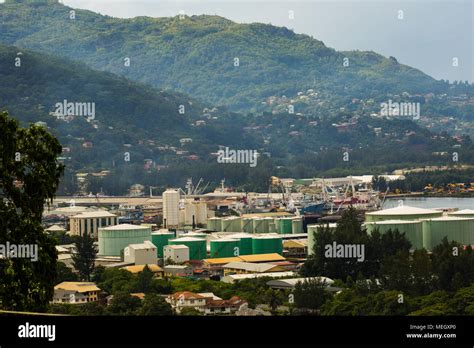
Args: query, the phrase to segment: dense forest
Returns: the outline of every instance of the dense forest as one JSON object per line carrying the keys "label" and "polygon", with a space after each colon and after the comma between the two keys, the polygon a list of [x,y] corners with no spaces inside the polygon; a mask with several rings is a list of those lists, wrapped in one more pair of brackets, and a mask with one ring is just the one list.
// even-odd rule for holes
{"label": "dense forest", "polygon": [[[131,19],[119,19],[46,1],[33,1],[28,4],[20,1],[9,1],[0,5],[0,41],[7,44],[49,53],[84,62],[95,69],[107,71],[158,87],[184,92],[215,105],[226,105],[235,110],[260,110],[263,99],[275,95],[296,95],[298,91],[314,88],[336,96],[345,102],[357,98],[375,98],[385,94],[418,93],[452,93],[449,83],[435,80],[420,71],[401,64],[394,57],[386,58],[374,52],[355,51],[339,52],[326,46],[320,41],[307,35],[297,34],[287,28],[258,23],[239,24],[218,16],[177,16],[169,18],[138,17]],[[472,92],[472,86],[466,86],[467,91]]]}

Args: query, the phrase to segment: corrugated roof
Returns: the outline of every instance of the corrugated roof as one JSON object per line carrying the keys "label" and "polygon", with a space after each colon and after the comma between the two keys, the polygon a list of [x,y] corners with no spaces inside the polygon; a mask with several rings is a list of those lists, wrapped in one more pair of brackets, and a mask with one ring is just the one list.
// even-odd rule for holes
{"label": "corrugated roof", "polygon": [[258,263],[258,264],[246,262],[231,262],[229,263],[224,265],[223,267],[225,268],[232,269],[250,271],[248,272],[262,273],[267,272],[271,270],[279,267],[279,266],[271,264],[263,263]]}
{"label": "corrugated roof", "polygon": [[369,212],[365,214],[368,215],[375,216],[396,215],[417,215],[436,214],[440,215],[440,212],[435,210],[408,206],[400,206],[392,208],[386,209],[385,209],[373,212]]}
{"label": "corrugated roof", "polygon": [[81,214],[75,215],[74,214],[73,218],[92,218],[111,217],[116,217],[116,215],[112,214],[107,211],[103,210],[104,211],[83,212]]}
{"label": "corrugated roof", "polygon": [[246,255],[243,255],[239,257],[244,261],[249,262],[262,262],[269,261],[267,262],[274,261],[283,261],[287,260],[284,257],[277,253],[271,253],[269,254]]}
{"label": "corrugated roof", "polygon": [[55,290],[75,291],[80,293],[94,291],[100,291],[101,289],[97,287],[95,283],[91,282],[62,282],[54,287]]}
{"label": "corrugated roof", "polygon": [[288,272],[277,272],[261,273],[243,274],[239,274],[229,275],[222,278],[221,281],[227,283],[232,283],[236,281],[247,279],[252,279],[265,277],[274,278],[278,278],[295,276],[296,274],[297,273],[290,271],[286,271]]}
{"label": "corrugated roof", "polygon": [[[132,266],[128,266],[120,268],[128,271],[132,273],[138,273],[143,271],[145,267],[145,265],[136,265]],[[148,268],[154,273],[158,272],[163,271],[163,269],[157,265],[153,264],[147,264]]]}

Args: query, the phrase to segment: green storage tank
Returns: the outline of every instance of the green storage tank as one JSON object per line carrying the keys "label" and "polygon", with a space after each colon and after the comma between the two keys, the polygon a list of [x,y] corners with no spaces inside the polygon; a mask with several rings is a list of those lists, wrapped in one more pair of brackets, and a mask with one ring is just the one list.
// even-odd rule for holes
{"label": "green storage tank", "polygon": [[447,237],[448,241],[454,241],[464,245],[474,245],[474,219],[449,216],[451,217],[444,217],[425,220],[422,221],[423,237],[423,246],[428,250],[432,250],[435,246],[439,245],[444,237]]}
{"label": "green storage tank", "polygon": [[190,237],[195,238],[206,239],[208,235],[205,233],[193,232],[189,232],[180,236],[181,237]]}
{"label": "green storage tank", "polygon": [[211,217],[213,218],[209,218],[207,222],[207,229],[214,231],[221,232],[222,230],[222,218],[216,217]]}
{"label": "green storage tank", "polygon": [[470,218],[474,218],[474,210],[469,209],[465,209],[463,210],[457,211],[450,213],[448,213],[449,216],[458,217]]}
{"label": "green storage tank", "polygon": [[274,218],[275,229],[275,233],[280,233],[280,230],[281,218]]}
{"label": "green storage tank", "polygon": [[252,243],[252,250],[253,254],[262,254],[277,253],[282,255],[283,249],[283,244],[281,236],[273,235],[269,235],[267,236],[257,236],[253,238]]}
{"label": "green storage tank", "polygon": [[169,240],[175,238],[175,236],[174,232],[172,232],[165,230],[159,230],[161,231],[153,232],[151,234],[151,240],[153,244],[157,247],[157,257],[159,258],[163,258],[163,247],[169,244]]}
{"label": "green storage tank", "polygon": [[206,240],[201,238],[187,237],[180,238],[169,240],[169,245],[186,245],[189,249],[189,254],[190,260],[201,260],[207,258]]}
{"label": "green storage tank", "polygon": [[233,239],[237,239],[240,241],[239,246],[239,254],[242,255],[251,255],[252,253],[252,240],[253,238],[251,234],[243,233],[239,233],[231,235],[227,237]]}
{"label": "green storage tank", "polygon": [[286,218],[281,218],[280,223],[280,234],[292,234],[293,224],[293,218],[291,217],[284,217]]}
{"label": "green storage tank", "polygon": [[292,233],[294,234],[298,234],[303,233],[303,223],[302,218],[294,218],[292,221]]}
{"label": "green storage tank", "polygon": [[230,217],[222,220],[222,232],[241,232],[242,228],[241,223],[242,225],[241,218],[237,217]]}
{"label": "green storage tank", "polygon": [[264,221],[266,221],[262,218],[254,218],[253,221],[253,233],[267,233],[268,231],[269,230],[265,231],[265,225]]}
{"label": "green storage tank", "polygon": [[420,220],[408,221],[410,220],[385,220],[387,221],[370,222],[363,224],[369,234],[378,229],[382,235],[390,230],[394,231],[397,229],[400,233],[405,233],[405,235],[412,245],[412,249],[419,249],[423,248],[423,235],[422,224]]}
{"label": "green storage tank", "polygon": [[311,224],[307,225],[308,237],[308,245],[307,249],[308,255],[309,256],[313,255],[313,249],[315,242],[315,234],[319,233],[324,228],[328,227],[332,230],[337,228],[337,223],[330,223],[328,224]]}
{"label": "green storage tank", "polygon": [[239,239],[224,238],[210,241],[210,258],[218,258],[231,257],[235,257],[240,255],[240,243]]}
{"label": "green storage tank", "polygon": [[413,220],[420,219],[441,217],[444,212],[430,209],[426,209],[401,205],[394,208],[385,209],[377,211],[371,212],[367,212],[365,215],[365,222],[371,222],[391,220]]}
{"label": "green storage tank", "polygon": [[120,256],[123,249],[131,244],[140,244],[146,241],[151,241],[151,227],[127,224],[119,224],[121,225],[116,225],[98,229],[98,240],[99,246],[98,255],[105,256]]}
{"label": "green storage tank", "polygon": [[247,233],[253,233],[253,219],[251,218],[243,218],[242,221],[242,229],[241,227],[242,232]]}

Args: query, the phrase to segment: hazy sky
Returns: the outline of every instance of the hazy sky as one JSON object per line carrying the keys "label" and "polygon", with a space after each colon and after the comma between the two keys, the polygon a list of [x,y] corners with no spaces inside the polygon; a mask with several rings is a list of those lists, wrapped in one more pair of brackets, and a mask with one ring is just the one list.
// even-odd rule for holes
{"label": "hazy sky", "polygon": [[[116,17],[127,17],[144,16],[159,17],[174,16],[183,10],[187,15],[200,14],[216,14],[241,23],[259,22],[288,27],[298,33],[305,33],[323,41],[326,45],[339,50],[372,50],[387,56],[394,56],[400,62],[417,68],[438,79],[467,80],[474,82],[474,0],[405,0],[401,1],[381,0],[276,0],[131,0],[64,0],[63,3],[72,7],[86,9]],[[455,56],[458,60],[458,67],[452,66]],[[293,11],[295,19],[290,19],[289,11]],[[403,19],[399,19],[399,11],[403,11]]]}

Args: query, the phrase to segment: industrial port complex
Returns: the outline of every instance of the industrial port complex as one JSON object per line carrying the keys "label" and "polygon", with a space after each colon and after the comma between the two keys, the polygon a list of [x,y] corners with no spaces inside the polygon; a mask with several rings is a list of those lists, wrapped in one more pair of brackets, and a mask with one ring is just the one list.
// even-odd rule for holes
{"label": "industrial port complex", "polygon": [[[320,231],[327,229],[336,229],[343,210],[358,204],[363,204],[358,210],[362,225],[369,235],[375,231],[382,234],[397,230],[403,233],[410,242],[413,250],[424,248],[429,252],[445,238],[466,246],[474,244],[474,210],[449,208],[431,209],[407,206],[400,201],[396,207],[384,209],[380,208],[380,200],[384,199],[382,194],[371,191],[370,185],[353,185],[354,178],[349,177],[340,181],[352,187],[347,191],[343,186],[338,192],[346,191],[346,196],[335,205],[333,200],[322,209],[308,212],[307,207],[318,203],[320,198],[313,196],[309,203],[298,193],[283,189],[281,193],[245,193],[228,191],[224,186],[208,194],[194,194],[178,189],[168,189],[157,197],[58,197],[44,212],[44,225],[47,232],[60,232],[72,236],[89,236],[94,239],[98,251],[94,265],[109,268],[117,268],[136,273],[147,267],[159,278],[180,277],[197,281],[203,279],[232,283],[247,279],[267,277],[269,286],[278,289],[294,289],[296,283],[306,280],[299,275],[300,266],[314,254],[315,239]],[[258,315],[243,305],[246,301],[240,298],[231,303],[211,295],[198,294],[189,291],[168,296],[167,301],[178,315],[184,307],[191,307],[204,314]],[[75,252],[74,245],[57,245],[59,260],[74,272],[73,257]],[[81,294],[65,282],[55,286],[55,294]],[[77,296],[59,299],[56,303],[81,303]],[[330,286],[334,281],[321,275],[328,289],[339,290]],[[95,292],[84,297],[84,301],[98,300]],[[218,309],[212,307],[212,301],[224,301]],[[212,300],[197,301],[210,296]],[[177,295],[182,301],[175,300]]]}

